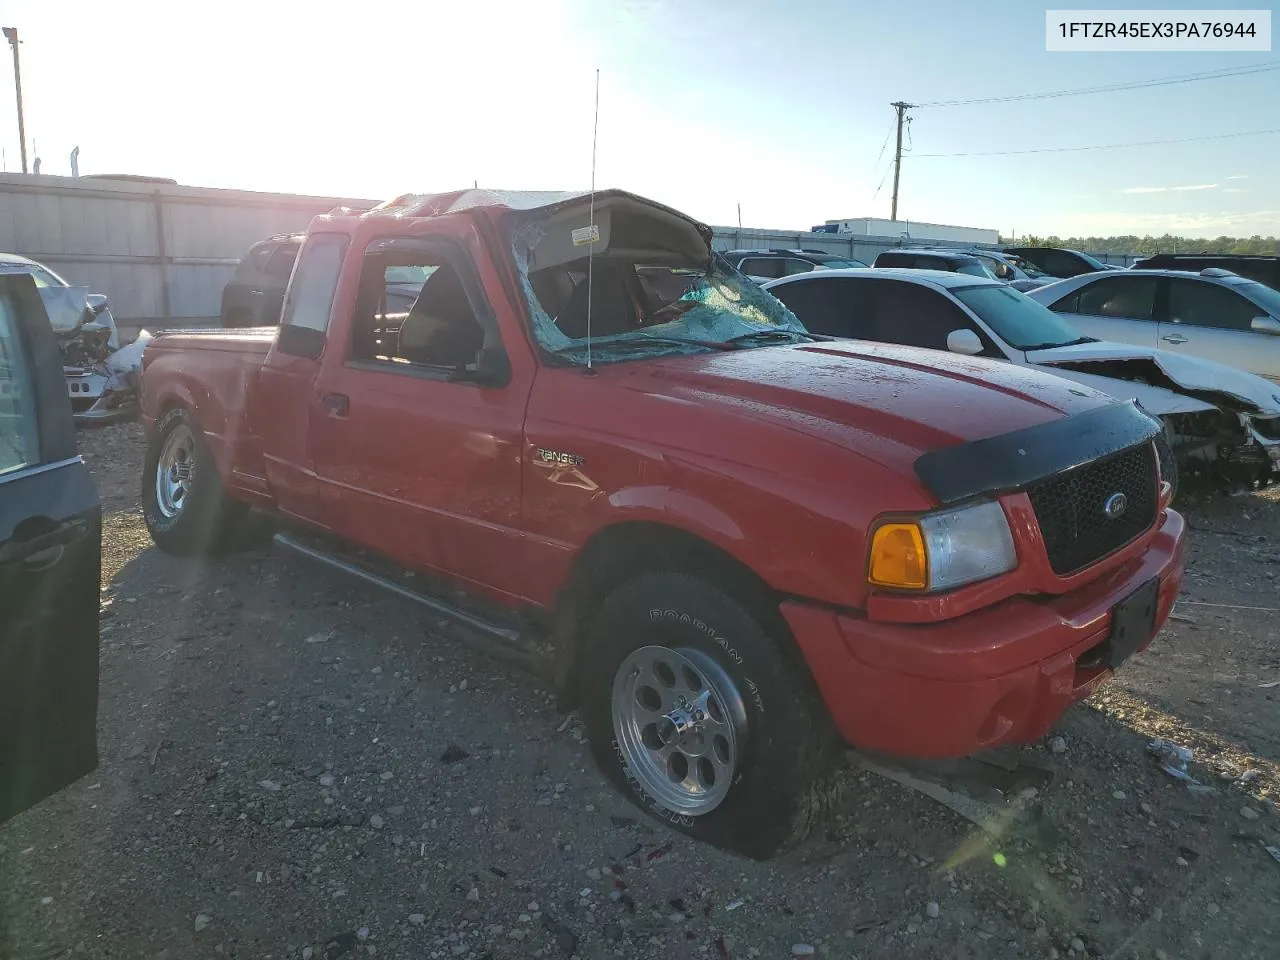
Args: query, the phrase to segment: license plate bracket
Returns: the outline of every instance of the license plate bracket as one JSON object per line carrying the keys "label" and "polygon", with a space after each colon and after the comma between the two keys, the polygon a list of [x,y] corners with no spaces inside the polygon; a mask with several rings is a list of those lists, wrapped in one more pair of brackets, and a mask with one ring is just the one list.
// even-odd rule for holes
{"label": "license plate bracket", "polygon": [[1112,617],[1110,633],[1103,661],[1108,668],[1115,669],[1141,647],[1150,640],[1154,633],[1159,590],[1159,578],[1152,578],[1112,608]]}

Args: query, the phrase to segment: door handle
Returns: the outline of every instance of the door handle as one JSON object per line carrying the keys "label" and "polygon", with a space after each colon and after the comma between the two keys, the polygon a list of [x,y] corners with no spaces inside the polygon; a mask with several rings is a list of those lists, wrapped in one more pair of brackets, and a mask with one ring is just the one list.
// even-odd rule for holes
{"label": "door handle", "polygon": [[43,518],[32,518],[41,521],[38,525],[45,528],[45,532],[26,536],[22,535],[22,527],[27,524],[20,525],[13,538],[0,546],[0,564],[22,562],[43,568],[60,558],[62,548],[84,534],[84,525],[79,522],[69,522],[56,525],[51,531],[46,524],[53,522]]}
{"label": "door handle", "polygon": [[1188,342],[1188,338],[1185,337],[1178,334],[1164,335],[1162,339],[1166,342],[1174,344],[1180,344]]}
{"label": "door handle", "polygon": [[336,418],[341,418],[346,417],[349,409],[349,399],[346,395],[338,394],[324,394],[321,399],[321,404],[328,416]]}
{"label": "door handle", "polygon": [[264,296],[264,290],[255,289],[251,289],[248,293],[252,296]]}

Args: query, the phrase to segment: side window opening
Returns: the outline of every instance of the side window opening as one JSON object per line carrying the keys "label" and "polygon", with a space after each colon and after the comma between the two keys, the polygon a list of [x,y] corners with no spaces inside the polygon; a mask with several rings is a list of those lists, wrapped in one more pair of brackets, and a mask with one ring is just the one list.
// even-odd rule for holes
{"label": "side window opening", "polygon": [[895,281],[876,281],[874,292],[874,339],[890,343],[947,351],[947,335],[957,329],[967,329],[977,334],[984,344],[984,355],[1003,357],[990,341],[957,306],[940,293],[920,285]]}
{"label": "side window opening", "polygon": [[356,309],[351,358],[410,368],[429,368],[449,371],[474,365],[486,339],[457,267],[444,254],[418,250],[369,253],[364,258]]}
{"label": "side window opening", "polygon": [[247,258],[253,269],[260,272],[264,270],[267,262],[275,248],[273,244],[269,243],[264,243],[258,245],[251,249]]}
{"label": "side window opening", "polygon": [[1252,318],[1260,312],[1259,308],[1243,297],[1232,291],[1208,282],[1193,280],[1173,279],[1170,284],[1168,313],[1172,323],[1243,331],[1249,331]]}
{"label": "side window opening", "polygon": [[276,248],[273,254],[266,262],[265,271],[268,275],[287,281],[290,275],[298,254],[299,245],[295,243],[285,243]]}
{"label": "side window opening", "polygon": [[1153,277],[1119,277],[1101,279],[1083,288],[1080,292],[1076,313],[1127,319],[1152,320],[1157,280]]}
{"label": "side window opening", "polygon": [[0,475],[39,462],[37,420],[34,399],[34,385],[19,337],[16,309],[7,296],[0,295]]}
{"label": "side window opening", "polygon": [[783,276],[783,264],[781,260],[773,258],[764,258],[759,257],[744,259],[738,270],[745,275],[773,279]]}

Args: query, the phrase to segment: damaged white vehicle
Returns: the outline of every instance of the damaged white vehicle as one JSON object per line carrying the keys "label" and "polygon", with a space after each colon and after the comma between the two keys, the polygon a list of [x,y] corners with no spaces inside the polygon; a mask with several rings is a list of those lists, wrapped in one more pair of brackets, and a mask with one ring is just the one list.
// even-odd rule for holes
{"label": "damaged white vehicle", "polygon": [[1049,371],[1121,399],[1132,399],[1164,422],[1168,442],[1165,459],[1172,453],[1182,478],[1199,478],[1224,486],[1264,484],[1280,478],[1280,387],[1261,377],[1209,361],[1145,347],[1101,341],[1082,335],[1068,320],[1005,284],[971,276],[937,271],[880,269],[842,270],[783,278],[763,285],[814,333],[945,350],[960,354],[1000,359]]}
{"label": "damaged white vehicle", "polygon": [[36,285],[63,356],[64,374],[69,398],[76,421],[80,423],[106,423],[130,417],[137,413],[137,389],[142,351],[151,335],[144,331],[133,343],[121,348],[119,335],[105,295],[88,293],[88,287],[71,284],[44,265],[28,258],[12,254],[0,254],[0,274],[25,273],[31,275]]}

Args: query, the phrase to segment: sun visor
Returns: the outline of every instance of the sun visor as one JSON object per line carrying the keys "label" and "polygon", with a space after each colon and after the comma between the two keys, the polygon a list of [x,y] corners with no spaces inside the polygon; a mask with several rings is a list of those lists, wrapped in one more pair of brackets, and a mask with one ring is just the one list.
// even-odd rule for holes
{"label": "sun visor", "polygon": [[588,205],[582,203],[548,219],[543,225],[543,235],[530,253],[529,270],[534,271],[579,260],[591,254],[600,255],[608,248],[612,231],[613,210],[606,206],[597,206],[593,219]]}

